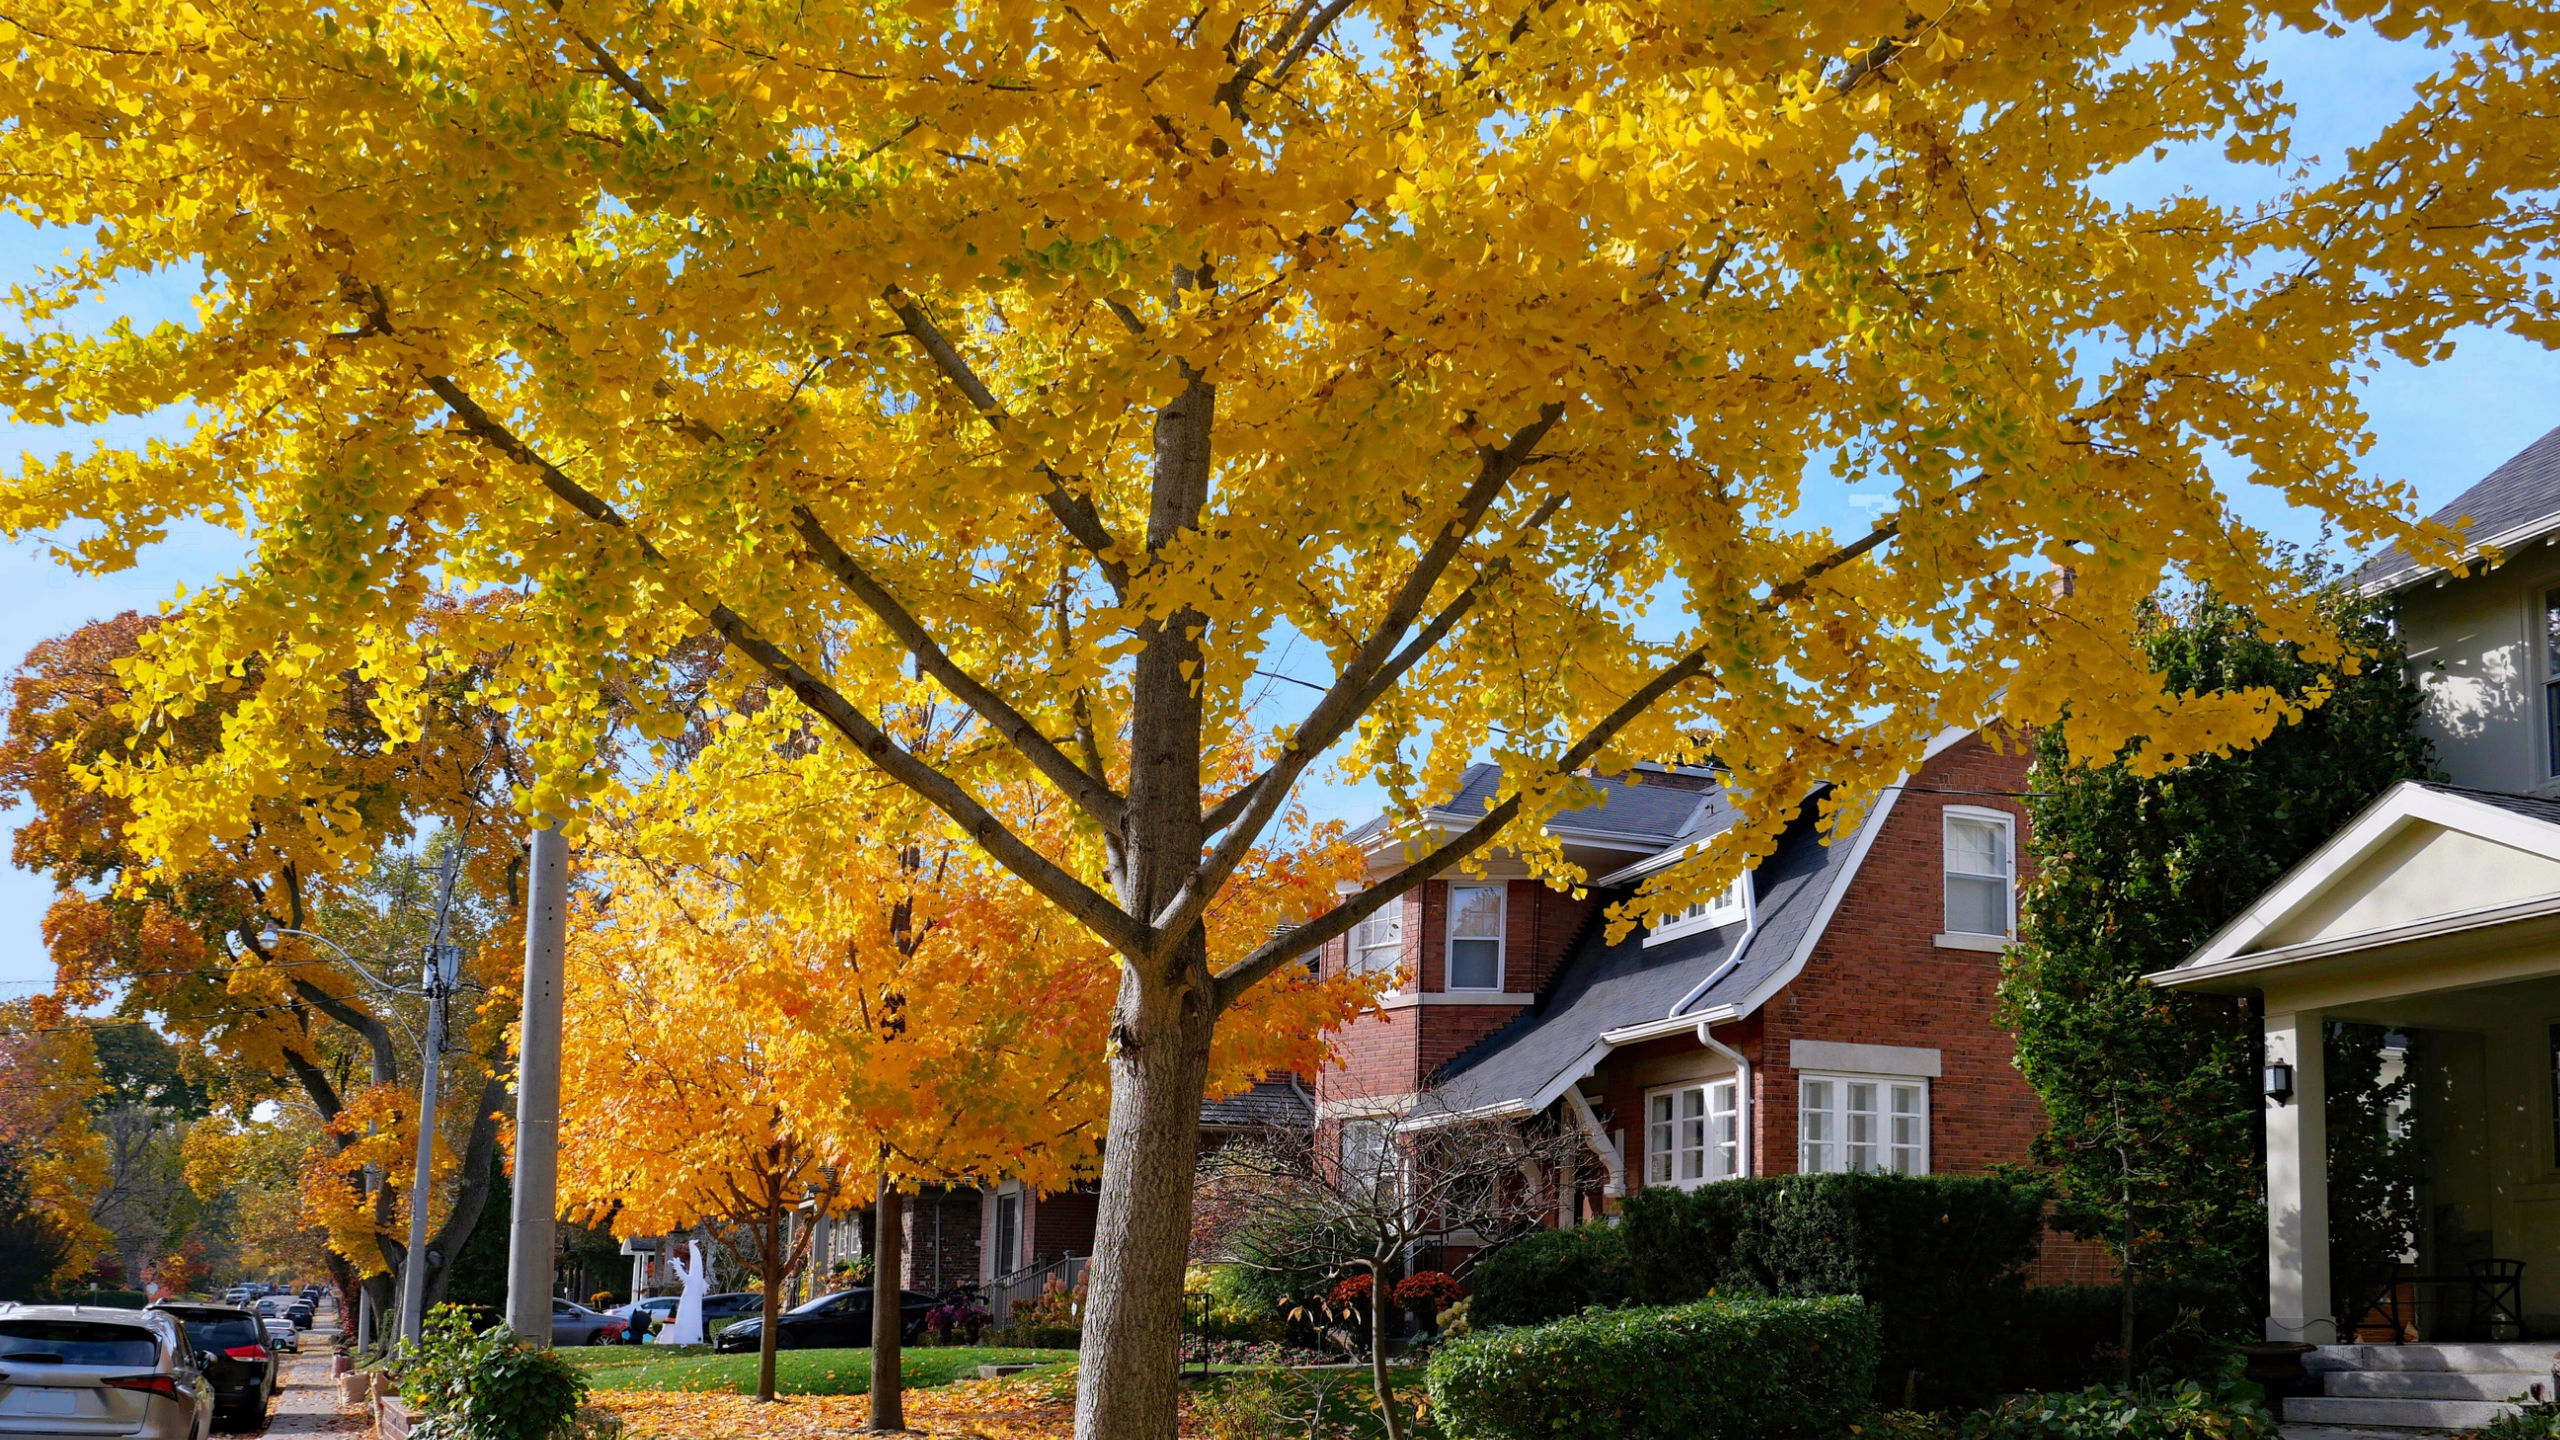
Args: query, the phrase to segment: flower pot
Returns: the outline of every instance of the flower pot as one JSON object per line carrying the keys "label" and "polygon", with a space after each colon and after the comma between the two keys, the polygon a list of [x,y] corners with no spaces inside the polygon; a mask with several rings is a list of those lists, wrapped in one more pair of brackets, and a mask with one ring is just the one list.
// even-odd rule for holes
{"label": "flower pot", "polygon": [[397,1388],[394,1378],[388,1371],[377,1370],[366,1372],[370,1383],[370,1393],[376,1400],[394,1394]]}
{"label": "flower pot", "polygon": [[350,1406],[363,1404],[367,1400],[371,1384],[370,1377],[362,1373],[349,1371],[336,1377],[336,1382],[343,1403]]}
{"label": "flower pot", "polygon": [[341,1353],[333,1356],[331,1374],[337,1377],[342,1377],[354,1372],[355,1367],[353,1356]]}

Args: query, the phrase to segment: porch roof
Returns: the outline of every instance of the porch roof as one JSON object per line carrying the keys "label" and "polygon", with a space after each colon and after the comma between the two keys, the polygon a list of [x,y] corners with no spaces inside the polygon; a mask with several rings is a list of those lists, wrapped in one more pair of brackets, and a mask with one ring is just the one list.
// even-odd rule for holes
{"label": "porch roof", "polygon": [[2276,999],[2364,997],[2492,983],[2560,967],[2560,802],[2541,797],[2411,781],[2388,790],[2179,966],[2144,977],[2148,984],[2227,994],[2266,989]]}

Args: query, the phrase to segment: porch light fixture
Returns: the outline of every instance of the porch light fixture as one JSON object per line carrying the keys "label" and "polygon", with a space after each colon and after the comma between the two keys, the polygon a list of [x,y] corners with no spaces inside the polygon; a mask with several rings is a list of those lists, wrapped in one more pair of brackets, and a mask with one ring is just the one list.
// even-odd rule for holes
{"label": "porch light fixture", "polygon": [[2286,1105],[2294,1096],[2294,1068],[2289,1062],[2276,1061],[2265,1066],[2263,1081],[2264,1094],[2278,1106]]}

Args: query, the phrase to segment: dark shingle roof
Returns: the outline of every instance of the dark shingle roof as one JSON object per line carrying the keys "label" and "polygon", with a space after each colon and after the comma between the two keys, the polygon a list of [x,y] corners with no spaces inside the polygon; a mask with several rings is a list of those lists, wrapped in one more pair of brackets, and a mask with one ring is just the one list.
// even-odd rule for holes
{"label": "dark shingle roof", "polygon": [[1311,1098],[1299,1083],[1286,1075],[1258,1080],[1245,1090],[1223,1098],[1202,1102],[1199,1122],[1203,1129],[1247,1130],[1289,1127],[1304,1129],[1312,1127],[1315,1117]]}
{"label": "dark shingle roof", "polygon": [[[1538,1003],[1451,1061],[1439,1076],[1442,1100],[1456,1111],[1536,1100],[1576,1065],[1608,1031],[1669,1018],[1672,1006],[1730,959],[1744,926],[1734,924],[1646,946],[1640,929],[1609,945],[1602,926],[1591,927],[1560,969],[1558,979]],[[1813,925],[1825,897],[1853,849],[1850,835],[1826,846],[1817,827],[1815,800],[1809,799],[1769,857],[1753,872],[1760,927],[1738,963],[1682,1011],[1696,1014],[1748,996],[1786,964]],[[1633,893],[1623,888],[1600,895],[1604,904]]]}
{"label": "dark shingle roof", "polygon": [[[1694,775],[1663,777],[1657,773],[1632,783],[1626,778],[1593,778],[1587,782],[1598,792],[1598,804],[1561,812],[1549,822],[1552,829],[1592,834],[1630,842],[1665,844],[1719,831],[1732,819],[1732,808],[1716,782]],[[1447,803],[1430,808],[1434,817],[1465,826],[1481,817],[1499,795],[1502,773],[1499,765],[1478,762],[1464,771],[1459,788]],[[1349,833],[1354,844],[1379,832],[1385,825],[1384,816],[1371,819]]]}
{"label": "dark shingle roof", "polygon": [[2482,790],[2439,783],[2418,781],[2426,789],[2491,805],[2542,822],[2560,825],[2560,800],[2505,792]]}
{"label": "dark shingle roof", "polygon": [[[2430,518],[2450,525],[2468,515],[2467,542],[2475,546],[2498,539],[2511,544],[2560,528],[2560,428],[2555,428],[2524,448]],[[2389,589],[2430,572],[2433,567],[2418,565],[2396,545],[2385,548],[2357,571],[2354,582],[2365,589]]]}

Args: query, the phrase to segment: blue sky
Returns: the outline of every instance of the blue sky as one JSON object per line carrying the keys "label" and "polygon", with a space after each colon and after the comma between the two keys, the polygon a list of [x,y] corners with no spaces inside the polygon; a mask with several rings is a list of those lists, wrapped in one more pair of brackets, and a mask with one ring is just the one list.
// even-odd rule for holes
{"label": "blue sky", "polygon": [[[2421,369],[2389,361],[2370,383],[2368,401],[2378,442],[2368,461],[2377,474],[2414,483],[2426,510],[2441,506],[2503,460],[2560,422],[2560,356],[2502,335],[2466,336],[2451,359]],[[240,537],[199,527],[177,531],[133,570],[110,576],[77,576],[47,558],[43,544],[30,540],[0,547],[0,658],[12,663],[38,641],[121,610],[155,608],[182,584],[197,588],[237,563],[245,550]],[[2349,146],[2369,138],[2404,105],[2411,88],[2440,57],[2359,33],[2336,39],[2282,35],[2260,49],[2298,108],[2295,159],[2335,162]],[[51,893],[46,881],[0,867],[0,998],[21,995],[50,983],[39,927]],[[2113,187],[2125,198],[2190,187],[2221,200],[2251,200],[2268,193],[2274,183],[2266,172],[2237,170],[2208,154],[2176,154],[2117,177]],[[65,239],[0,220],[0,284],[20,283],[60,256]],[[189,283],[182,277],[121,290],[104,309],[145,323],[187,314]],[[2250,488],[2236,498],[2249,519],[2279,537],[2310,544],[2319,539],[2315,519],[2290,509],[2272,492]],[[1378,799],[1364,788],[1328,783],[1313,787],[1308,800],[1319,818],[1366,816]],[[0,453],[28,450],[46,456],[88,439],[0,423]],[[1816,502],[1843,510],[1834,522],[1850,519],[1847,496]],[[1290,709],[1284,686],[1275,709]]]}

